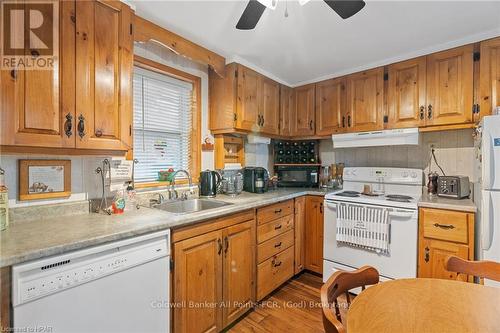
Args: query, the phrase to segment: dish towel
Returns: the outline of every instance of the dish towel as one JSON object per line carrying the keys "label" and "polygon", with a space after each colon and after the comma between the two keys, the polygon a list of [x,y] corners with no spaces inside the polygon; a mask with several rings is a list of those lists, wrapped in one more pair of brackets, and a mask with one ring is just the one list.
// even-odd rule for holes
{"label": "dish towel", "polygon": [[379,253],[389,253],[390,233],[390,228],[389,213],[387,209],[383,208],[359,205],[351,204],[341,203],[337,205],[337,229],[336,238],[337,242],[341,242],[353,246],[359,247]]}

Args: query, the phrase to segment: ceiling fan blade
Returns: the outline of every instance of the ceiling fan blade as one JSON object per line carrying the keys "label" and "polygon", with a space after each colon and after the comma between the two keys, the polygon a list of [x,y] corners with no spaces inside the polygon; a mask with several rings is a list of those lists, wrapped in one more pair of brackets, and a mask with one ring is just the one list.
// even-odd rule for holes
{"label": "ceiling fan blade", "polygon": [[256,0],[249,0],[249,1],[245,9],[236,26],[237,29],[242,30],[249,30],[254,29],[266,8],[267,7]]}
{"label": "ceiling fan blade", "polygon": [[363,1],[353,0],[324,0],[327,5],[335,11],[338,15],[344,19],[346,19],[352,16],[357,13],[367,4]]}

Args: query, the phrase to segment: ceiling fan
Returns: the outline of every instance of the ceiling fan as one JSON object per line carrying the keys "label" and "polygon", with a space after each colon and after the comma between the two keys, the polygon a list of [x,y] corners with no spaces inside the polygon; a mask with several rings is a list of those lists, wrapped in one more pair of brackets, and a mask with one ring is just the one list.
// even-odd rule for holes
{"label": "ceiling fan", "polygon": [[[237,29],[242,30],[249,30],[254,29],[263,13],[266,8],[275,9],[278,0],[249,0],[249,1],[245,9],[236,26]],[[322,0],[342,18],[346,19],[352,16],[358,12],[365,6],[365,2],[361,0]],[[304,5],[311,0],[299,0],[300,5]]]}

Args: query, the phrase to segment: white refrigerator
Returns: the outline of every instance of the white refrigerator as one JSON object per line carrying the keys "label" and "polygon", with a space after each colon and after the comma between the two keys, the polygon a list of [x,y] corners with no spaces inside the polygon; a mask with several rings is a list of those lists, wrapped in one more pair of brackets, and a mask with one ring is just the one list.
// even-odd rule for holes
{"label": "white refrigerator", "polygon": [[[478,184],[475,187],[475,200],[478,207],[478,213],[476,217],[476,257],[480,260],[488,260],[500,262],[500,115],[485,116],[476,131],[475,143],[476,153],[476,167]],[[484,284],[500,287],[500,283],[489,280]]]}

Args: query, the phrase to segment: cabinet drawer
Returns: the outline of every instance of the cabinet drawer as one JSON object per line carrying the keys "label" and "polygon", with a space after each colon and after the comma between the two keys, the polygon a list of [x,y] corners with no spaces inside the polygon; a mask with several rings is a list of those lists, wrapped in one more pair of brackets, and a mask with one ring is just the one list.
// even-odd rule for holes
{"label": "cabinet drawer", "polygon": [[290,230],[285,233],[281,234],[258,245],[258,264],[265,260],[291,246],[294,245],[294,230]]}
{"label": "cabinet drawer", "polygon": [[258,265],[257,274],[257,299],[260,300],[294,275],[294,247],[292,246]]}
{"label": "cabinet drawer", "polygon": [[283,202],[264,207],[257,210],[257,217],[258,225],[261,225],[271,221],[293,213],[293,200],[290,200]]}
{"label": "cabinet drawer", "polygon": [[420,214],[420,218],[422,219],[423,231],[423,236],[426,238],[430,238],[467,244],[468,242],[468,225],[472,222],[471,218],[472,214],[462,212],[434,209],[421,209]]}
{"label": "cabinet drawer", "polygon": [[259,244],[272,238],[276,236],[284,233],[289,230],[293,229],[294,223],[294,219],[293,215],[289,215],[262,225],[259,225],[257,229],[257,241]]}

